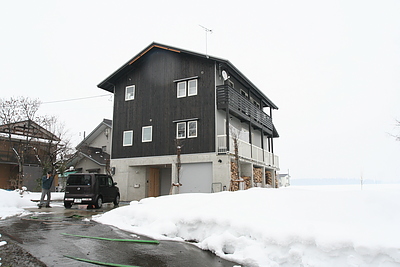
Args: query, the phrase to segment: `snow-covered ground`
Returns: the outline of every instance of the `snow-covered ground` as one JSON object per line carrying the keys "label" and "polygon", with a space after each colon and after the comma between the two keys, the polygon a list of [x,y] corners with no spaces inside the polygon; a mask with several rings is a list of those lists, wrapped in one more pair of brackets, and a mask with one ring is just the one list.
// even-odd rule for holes
{"label": "snow-covered ground", "polygon": [[[23,209],[26,208],[37,207],[37,202],[34,202],[40,199],[41,193],[37,192],[19,191],[8,191],[0,189],[0,220],[5,219],[11,216],[22,215],[29,213]],[[64,193],[56,193],[52,192],[51,199],[59,201],[63,200]]]}
{"label": "snow-covered ground", "polygon": [[[144,199],[138,202],[133,200],[129,205],[114,209],[102,215],[94,216],[94,220],[139,234],[143,234],[158,239],[196,241],[196,245],[203,249],[209,250],[224,258],[238,262],[247,266],[400,266],[400,185],[364,185],[363,190],[358,186],[298,186],[276,189],[255,188],[244,191],[207,194],[184,194]],[[23,211],[23,207],[32,205],[16,193],[0,190],[0,217],[4,218],[6,213],[19,214],[11,209]],[[6,197],[8,205],[2,204]]]}

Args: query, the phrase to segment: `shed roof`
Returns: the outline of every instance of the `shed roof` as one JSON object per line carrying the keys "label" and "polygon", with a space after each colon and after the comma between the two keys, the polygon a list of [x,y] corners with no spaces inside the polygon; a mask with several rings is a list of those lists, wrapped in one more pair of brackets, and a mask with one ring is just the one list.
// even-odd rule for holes
{"label": "shed roof", "polygon": [[13,135],[26,136],[41,139],[55,141],[60,141],[60,139],[55,135],[38,124],[31,120],[24,120],[26,121],[22,121],[8,124],[0,125],[0,133],[13,134]]}

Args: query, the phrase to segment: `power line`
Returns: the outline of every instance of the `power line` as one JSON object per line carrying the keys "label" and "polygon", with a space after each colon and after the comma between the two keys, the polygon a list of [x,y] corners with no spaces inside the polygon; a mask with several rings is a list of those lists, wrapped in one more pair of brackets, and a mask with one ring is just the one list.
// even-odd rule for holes
{"label": "power line", "polygon": [[86,97],[71,99],[60,100],[54,101],[42,102],[42,104],[58,103],[62,102],[66,102],[82,100],[87,99],[102,97],[109,96],[113,96],[109,94],[105,95],[102,95]]}

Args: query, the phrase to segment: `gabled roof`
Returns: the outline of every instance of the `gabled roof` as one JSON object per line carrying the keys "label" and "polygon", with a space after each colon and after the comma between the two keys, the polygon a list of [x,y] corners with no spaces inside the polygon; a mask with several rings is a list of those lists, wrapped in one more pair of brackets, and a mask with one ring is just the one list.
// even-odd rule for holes
{"label": "gabled roof", "polygon": [[103,133],[106,128],[112,128],[112,120],[107,119],[103,119],[103,121],[84,139],[75,147],[77,151],[72,158],[68,162],[66,167],[74,166],[80,162],[84,158],[86,158],[100,166],[106,166],[106,162],[110,159],[110,155],[102,150],[102,148],[92,147],[90,145],[99,135]]}
{"label": "gabled roof", "polygon": [[91,147],[85,146],[86,147],[81,147],[81,150],[76,152],[76,153],[72,159],[67,163],[67,167],[76,165],[76,164],[84,158],[86,158],[100,166],[106,166],[107,160],[109,160],[111,156],[107,153],[102,151],[102,149],[100,148]]}
{"label": "gabled roof", "polygon": [[60,141],[60,139],[55,135],[38,124],[31,120],[27,120],[19,122],[2,125],[0,125],[0,133],[13,134],[13,135],[26,136],[34,138],[49,140],[54,141]]}
{"label": "gabled roof", "polygon": [[114,86],[116,81],[122,74],[126,72],[129,67],[144,55],[153,49],[157,48],[178,53],[183,53],[215,61],[222,64],[225,64],[237,74],[241,78],[249,84],[264,100],[268,106],[274,109],[278,109],[278,107],[260,90],[231,63],[227,60],[215,57],[186,50],[158,43],[153,42],[139,53],[118,69],[108,77],[99,84],[97,86],[102,89],[114,93]]}
{"label": "gabled roof", "polygon": [[76,146],[76,148],[78,151],[80,147],[85,146],[92,143],[98,136],[100,134],[107,128],[111,128],[112,126],[112,120],[107,119],[103,119],[103,121],[84,139]]}

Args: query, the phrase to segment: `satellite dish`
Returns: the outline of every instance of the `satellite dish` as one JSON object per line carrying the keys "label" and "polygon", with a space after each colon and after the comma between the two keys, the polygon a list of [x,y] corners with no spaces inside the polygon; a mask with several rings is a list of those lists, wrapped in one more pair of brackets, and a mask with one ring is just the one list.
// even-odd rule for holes
{"label": "satellite dish", "polygon": [[224,80],[225,81],[230,78],[225,70],[222,71],[222,76]]}

